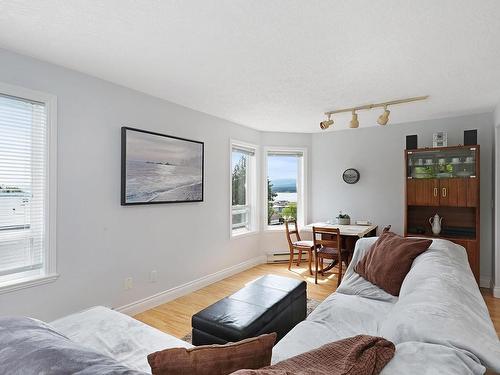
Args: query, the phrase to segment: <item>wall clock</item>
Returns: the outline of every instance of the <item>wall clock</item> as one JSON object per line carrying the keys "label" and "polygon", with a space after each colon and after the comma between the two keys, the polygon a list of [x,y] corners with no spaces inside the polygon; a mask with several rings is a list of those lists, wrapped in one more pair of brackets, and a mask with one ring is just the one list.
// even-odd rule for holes
{"label": "wall clock", "polygon": [[359,171],[353,168],[349,168],[344,171],[342,176],[344,181],[345,182],[349,184],[354,184],[358,182],[360,178],[360,174]]}

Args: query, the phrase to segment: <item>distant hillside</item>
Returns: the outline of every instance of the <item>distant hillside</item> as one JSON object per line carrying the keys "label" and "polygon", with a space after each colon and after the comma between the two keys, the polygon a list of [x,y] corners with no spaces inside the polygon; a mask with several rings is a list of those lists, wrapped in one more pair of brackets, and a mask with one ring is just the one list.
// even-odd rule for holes
{"label": "distant hillside", "polygon": [[272,187],[272,191],[277,193],[280,192],[288,192],[293,193],[297,191],[296,188],[296,180],[294,179],[279,179],[271,181],[273,185]]}

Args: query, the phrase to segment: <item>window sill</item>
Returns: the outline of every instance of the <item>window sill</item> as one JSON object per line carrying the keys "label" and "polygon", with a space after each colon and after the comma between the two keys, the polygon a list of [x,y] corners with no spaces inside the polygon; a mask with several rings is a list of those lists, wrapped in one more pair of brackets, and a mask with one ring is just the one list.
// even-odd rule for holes
{"label": "window sill", "polygon": [[283,225],[279,225],[281,226],[266,226],[264,229],[265,232],[284,232],[285,230],[285,226]]}
{"label": "window sill", "polygon": [[231,239],[234,239],[252,236],[259,234],[259,231],[254,230],[252,231],[244,230],[246,231],[235,231],[231,232]]}
{"label": "window sill", "polygon": [[[275,226],[270,225],[272,226],[267,225],[269,226],[264,227],[264,232],[285,232],[285,225]],[[300,232],[302,233],[304,230],[305,225],[299,223],[298,225],[299,227]]]}
{"label": "window sill", "polygon": [[33,277],[12,281],[0,284],[0,294],[2,294],[14,291],[36,286],[46,284],[54,281],[60,276],[57,274],[50,274],[52,275],[38,276]]}

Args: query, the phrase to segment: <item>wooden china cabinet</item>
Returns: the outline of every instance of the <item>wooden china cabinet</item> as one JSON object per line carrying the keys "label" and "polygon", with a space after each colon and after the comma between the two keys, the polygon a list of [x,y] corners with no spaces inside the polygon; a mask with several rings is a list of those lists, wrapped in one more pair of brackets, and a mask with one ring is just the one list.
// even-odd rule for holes
{"label": "wooden china cabinet", "polygon": [[[478,144],[473,146],[461,146],[405,150],[406,180],[405,231],[405,236],[418,236],[447,239],[464,247],[467,251],[470,266],[478,284],[479,282],[480,240],[480,175],[480,148]],[[441,231],[439,235],[433,235],[429,221],[436,213],[443,218],[441,224]]]}

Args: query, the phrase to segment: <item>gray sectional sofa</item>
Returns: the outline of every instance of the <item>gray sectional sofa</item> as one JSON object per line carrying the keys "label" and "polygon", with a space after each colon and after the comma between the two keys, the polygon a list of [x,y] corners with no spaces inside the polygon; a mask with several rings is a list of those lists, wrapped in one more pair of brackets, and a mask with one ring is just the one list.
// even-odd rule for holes
{"label": "gray sectional sofa", "polygon": [[[500,344],[486,307],[469,266],[464,248],[445,240],[434,240],[429,250],[416,259],[402,286],[399,298],[392,296],[362,278],[352,270],[376,238],[358,240],[353,259],[338,290],[327,298],[309,317],[294,328],[273,348],[273,363],[316,348],[326,343],[360,334],[366,334],[385,337],[396,344],[396,355],[383,370],[382,375],[405,374],[483,374],[487,367],[500,373]],[[54,321],[49,324],[26,318],[0,318],[0,367],[10,374],[38,374],[42,369],[47,374],[65,374],[62,365],[75,365],[70,373],[85,374],[127,374],[132,375],[150,373],[147,357],[149,353],[171,347],[192,347],[187,343],[144,324],[130,317],[104,307],[98,306]],[[72,363],[71,357],[79,355],[82,360]]]}

